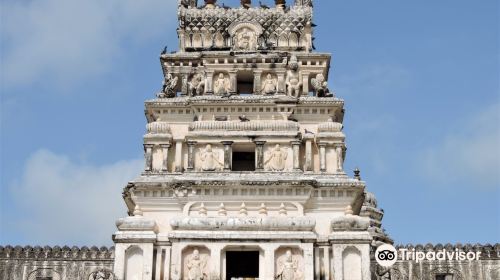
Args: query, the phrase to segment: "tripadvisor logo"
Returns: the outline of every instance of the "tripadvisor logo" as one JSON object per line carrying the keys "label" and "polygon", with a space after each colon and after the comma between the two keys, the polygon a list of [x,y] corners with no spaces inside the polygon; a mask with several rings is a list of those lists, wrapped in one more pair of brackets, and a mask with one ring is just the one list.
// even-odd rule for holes
{"label": "tripadvisor logo", "polygon": [[475,261],[480,260],[481,255],[481,251],[473,252],[471,251],[467,252],[457,249],[453,250],[442,249],[437,251],[428,250],[430,251],[424,251],[413,249],[400,248],[399,251],[393,246],[389,244],[383,244],[376,249],[375,258],[378,264],[384,267],[389,267],[395,264],[398,259],[404,261],[416,261],[416,263],[424,261],[467,261]]}

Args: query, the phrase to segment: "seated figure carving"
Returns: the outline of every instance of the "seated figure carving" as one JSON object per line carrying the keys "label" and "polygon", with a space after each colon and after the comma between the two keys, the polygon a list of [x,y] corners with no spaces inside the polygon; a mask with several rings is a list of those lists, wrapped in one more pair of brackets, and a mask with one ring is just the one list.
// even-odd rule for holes
{"label": "seated figure carving", "polygon": [[217,152],[213,150],[211,145],[207,144],[204,150],[200,150],[201,169],[204,171],[214,171],[223,166],[223,162],[219,161],[219,156]]}
{"label": "seated figure carving", "polygon": [[279,144],[276,144],[275,148],[273,150],[269,152],[269,156],[267,160],[265,162],[266,168],[267,170],[276,171],[283,171],[286,167],[286,158],[287,160],[288,153],[286,149],[282,149]]}
{"label": "seated figure carving", "polygon": [[330,92],[328,88],[328,84],[325,80],[325,78],[323,74],[320,73],[316,75],[316,78],[313,78],[311,81],[315,95],[318,97],[329,97],[333,96]]}
{"label": "seated figure carving", "polygon": [[287,73],[286,83],[287,89],[287,95],[289,96],[298,97],[300,94],[300,89],[302,85],[302,82],[300,81],[300,77],[298,69],[299,65],[298,64],[297,58],[296,56],[292,56],[289,63],[289,69]]}
{"label": "seated figure carving", "polygon": [[262,92],[267,95],[275,94],[277,90],[277,80],[273,78],[271,74],[267,74],[266,78],[262,85]]}
{"label": "seated figure carving", "polygon": [[203,74],[199,73],[198,73],[194,75],[189,83],[189,89],[191,96],[203,95],[205,87],[205,83]]}
{"label": "seated figure carving", "polygon": [[231,88],[230,82],[228,78],[222,73],[220,73],[218,77],[214,82],[214,91],[215,95],[227,95],[229,92]]}
{"label": "seated figure carving", "polygon": [[172,73],[167,73],[167,74],[164,79],[163,84],[162,92],[157,95],[158,98],[171,98],[175,97],[175,88],[177,84],[178,78],[179,77],[173,77]]}

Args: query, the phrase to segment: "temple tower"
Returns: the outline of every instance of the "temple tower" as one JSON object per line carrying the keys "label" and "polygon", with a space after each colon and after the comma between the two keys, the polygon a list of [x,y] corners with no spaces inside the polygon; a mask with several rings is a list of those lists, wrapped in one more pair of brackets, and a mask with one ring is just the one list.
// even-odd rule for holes
{"label": "temple tower", "polygon": [[377,208],[375,198],[365,192],[365,184],[357,174],[353,179],[346,175],[343,165],[346,154],[345,136],[343,132],[344,101],[336,96],[328,87],[331,54],[313,52],[313,9],[311,0],[297,0],[288,5],[284,0],[275,0],[275,6],[269,7],[242,0],[240,7],[231,8],[219,5],[215,0],[203,2],[178,0],[178,25],[179,51],[170,53],[162,52],[160,59],[164,77],[163,87],[156,97],[145,102],[147,129],[144,139],[145,168],[142,174],[127,185],[123,194],[130,216],[117,221],[118,230],[113,237],[116,245],[114,271],[119,280],[216,279],[272,279],[295,280],[329,279],[370,280],[370,248],[372,242],[388,240],[379,227],[383,213]]}

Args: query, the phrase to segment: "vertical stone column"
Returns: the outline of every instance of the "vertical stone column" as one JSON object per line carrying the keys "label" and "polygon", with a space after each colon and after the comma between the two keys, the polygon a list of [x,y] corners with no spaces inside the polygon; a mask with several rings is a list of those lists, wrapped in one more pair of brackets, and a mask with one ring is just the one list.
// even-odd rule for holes
{"label": "vertical stone column", "polygon": [[205,89],[205,94],[209,95],[213,95],[214,91],[213,90],[213,82],[214,70],[213,70],[209,69],[211,70],[206,70],[206,74]]}
{"label": "vertical stone column", "polygon": [[237,92],[237,74],[238,70],[230,70],[229,73],[229,77],[231,86],[229,92],[231,94],[236,94]]}
{"label": "vertical stone column", "polygon": [[264,169],[264,146],[266,142],[267,141],[255,141],[256,149],[255,148],[256,159],[256,163],[255,161],[256,166],[255,167],[256,171],[263,171]]}
{"label": "vertical stone column", "polygon": [[253,88],[254,94],[261,94],[262,90],[261,79],[263,70],[254,70],[254,83]]}
{"label": "vertical stone column", "polygon": [[314,279],[321,279],[320,273],[321,271],[320,252],[320,248],[318,247],[316,247],[312,250],[314,250]]}
{"label": "vertical stone column", "polygon": [[324,279],[330,280],[330,263],[329,250],[329,246],[323,246],[321,247],[323,250],[323,259],[324,275]]}
{"label": "vertical stone column", "polygon": [[183,71],[181,74],[181,96],[185,96],[189,95],[188,83],[189,79],[189,72]]}
{"label": "vertical stone column", "polygon": [[267,243],[269,244],[261,244],[264,249],[264,263],[258,266],[263,268],[263,273],[260,274],[261,279],[275,279],[276,275],[275,266],[275,252],[278,247],[278,245]]}
{"label": "vertical stone column", "polygon": [[301,245],[302,251],[303,249],[304,259],[304,280],[309,280],[318,279],[320,278],[314,278],[314,252],[313,243],[306,243]]}
{"label": "vertical stone column", "polygon": [[278,76],[277,94],[280,95],[284,95],[286,91],[285,86],[286,88],[285,79],[286,70],[276,70],[277,78]]}
{"label": "vertical stone column", "polygon": [[313,137],[305,136],[304,138],[306,141],[305,158],[304,171],[313,171],[313,162],[312,145]]}
{"label": "vertical stone column", "polygon": [[182,258],[181,253],[182,255],[182,249],[183,249],[180,243],[172,243],[171,259],[170,276],[171,277],[167,279],[181,279],[182,269]]}
{"label": "vertical stone column", "polygon": [[179,139],[175,141],[175,172],[182,172],[183,170],[183,155],[182,153],[183,141]]}
{"label": "vertical stone column", "polygon": [[302,142],[297,140],[298,141],[293,141],[291,142],[293,153],[293,169],[296,171],[300,171],[300,163],[299,158],[300,150],[300,146]]}
{"label": "vertical stone column", "polygon": [[339,144],[335,145],[336,154],[337,158],[337,172],[343,172],[343,148],[342,144]]}
{"label": "vertical stone column", "polygon": [[219,279],[223,279],[223,274],[221,262],[222,260],[222,254],[223,244],[213,243],[211,244],[206,244],[209,246],[210,252],[210,261],[212,266],[210,269],[211,273],[212,272],[218,273]]}
{"label": "vertical stone column", "polygon": [[160,280],[169,280],[170,278],[170,272],[171,254],[171,245],[167,246],[162,246],[162,247],[165,252],[165,254],[163,262],[163,278]]}
{"label": "vertical stone column", "polygon": [[319,146],[320,165],[320,171],[322,172],[326,172],[326,149],[327,143],[326,143],[323,142],[318,144]]}
{"label": "vertical stone column", "polygon": [[155,265],[154,263],[155,268],[155,272],[154,279],[161,279],[161,271],[163,263],[162,262],[162,249],[159,245],[157,248],[156,246],[156,250]]}
{"label": "vertical stone column", "polygon": [[336,280],[343,280],[343,269],[342,260],[343,262],[342,255],[343,249],[341,245],[337,244],[333,244],[332,246],[333,262],[333,279]]}
{"label": "vertical stone column", "polygon": [[224,150],[224,171],[231,171],[232,169],[232,144],[235,142],[231,141],[223,141],[220,143],[222,143]]}
{"label": "vertical stone column", "polygon": [[196,143],[196,141],[187,141],[188,149],[188,165],[187,170],[189,171],[193,171],[194,169],[194,151]]}
{"label": "vertical stone column", "polygon": [[164,172],[168,172],[168,152],[171,145],[169,144],[161,144],[162,154],[162,166],[161,171]]}
{"label": "vertical stone column", "polygon": [[304,71],[301,73],[302,77],[302,90],[303,88],[302,94],[303,96],[307,96],[309,93],[309,77],[310,73],[308,72],[304,72]]}
{"label": "vertical stone column", "polygon": [[152,167],[153,163],[152,164],[153,158],[153,152],[152,154],[153,148],[153,144],[144,144],[145,160],[145,171],[148,172],[152,171]]}

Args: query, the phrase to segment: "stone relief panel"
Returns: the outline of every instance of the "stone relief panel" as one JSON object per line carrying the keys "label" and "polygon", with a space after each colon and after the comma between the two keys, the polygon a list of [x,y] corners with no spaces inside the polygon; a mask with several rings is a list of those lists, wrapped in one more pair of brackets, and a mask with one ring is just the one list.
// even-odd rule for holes
{"label": "stone relief panel", "polygon": [[235,23],[228,27],[228,31],[232,38],[233,43],[232,48],[237,51],[254,51],[258,49],[258,45],[259,39],[262,33],[262,27],[258,23],[254,22],[241,22],[239,23]]}
{"label": "stone relief panel", "polygon": [[220,74],[214,75],[213,87],[215,96],[216,95],[226,95],[230,92],[231,88],[231,85],[230,80],[227,74],[223,73],[218,73]]}
{"label": "stone relief panel", "polygon": [[196,161],[195,165],[199,171],[219,171],[223,170],[224,165],[224,161],[223,157],[224,153],[221,147],[213,146],[210,144],[208,144],[203,147],[199,149],[197,154]]}
{"label": "stone relief panel", "polygon": [[203,73],[195,73],[191,78],[188,84],[189,95],[192,96],[196,96],[203,95],[205,91],[205,77]]}
{"label": "stone relief panel", "polygon": [[278,80],[277,80],[276,76],[270,73],[265,73],[261,79],[262,79],[262,86],[261,90],[262,94],[267,95],[272,95],[276,93],[277,91]]}
{"label": "stone relief panel", "polygon": [[343,275],[343,279],[354,280],[362,280],[362,265],[361,252],[357,248],[353,247],[347,247],[342,253]]}
{"label": "stone relief panel", "polygon": [[300,78],[300,74],[298,70],[299,66],[297,57],[294,54],[290,59],[288,66],[288,69],[286,79],[286,83],[287,95],[290,96],[296,97],[300,96],[301,92],[302,83]]}
{"label": "stone relief panel", "polygon": [[486,280],[489,280],[500,279],[500,267],[492,267],[494,268],[489,268],[489,269],[486,273]]}
{"label": "stone relief panel", "polygon": [[284,247],[277,250],[275,254],[275,261],[276,269],[275,267],[276,274],[275,279],[284,280],[304,280],[304,261],[303,254],[301,250],[297,248],[292,248]]}
{"label": "stone relief panel", "polygon": [[27,280],[33,280],[46,279],[57,280],[61,280],[62,278],[60,273],[51,268],[41,268],[35,270],[28,275]]}
{"label": "stone relief panel", "polygon": [[291,167],[288,159],[292,157],[289,154],[291,149],[287,147],[281,146],[280,144],[276,144],[273,148],[267,148],[265,154],[264,169],[267,171],[282,171],[289,170]]}
{"label": "stone relief panel", "polygon": [[105,269],[98,269],[90,274],[88,278],[88,280],[115,280],[113,272],[109,270]]}
{"label": "stone relief panel", "polygon": [[210,252],[207,248],[203,247],[189,247],[183,250],[182,258],[183,262],[183,270],[182,280],[200,280],[207,279],[210,274],[209,267],[210,269]]}

